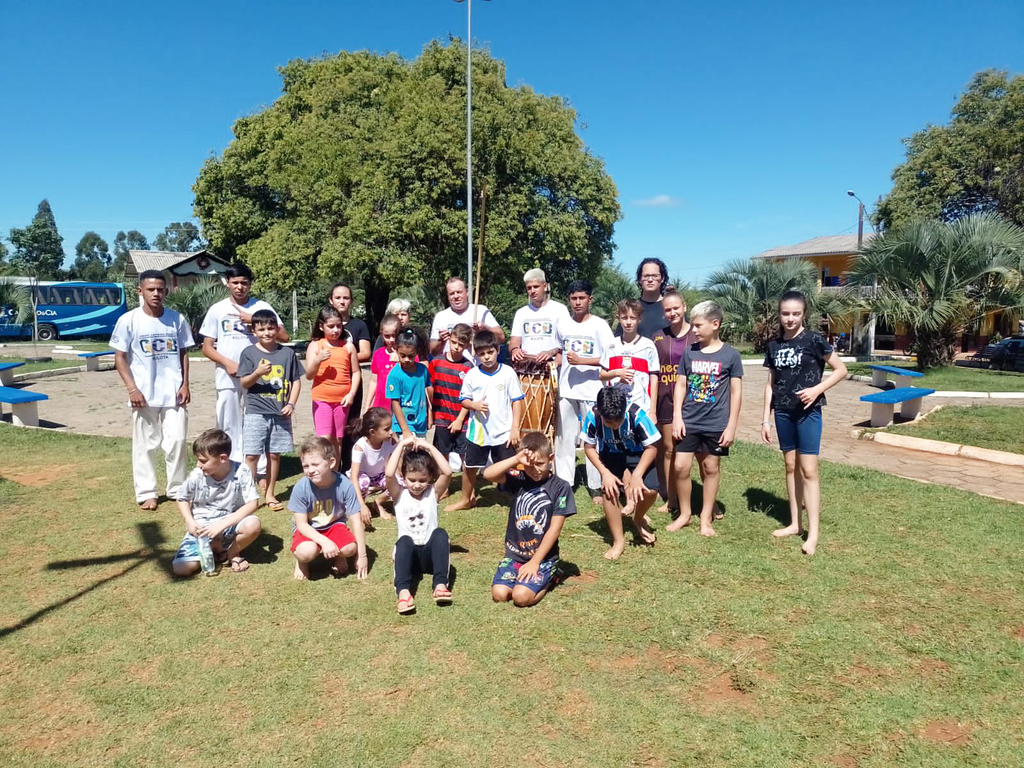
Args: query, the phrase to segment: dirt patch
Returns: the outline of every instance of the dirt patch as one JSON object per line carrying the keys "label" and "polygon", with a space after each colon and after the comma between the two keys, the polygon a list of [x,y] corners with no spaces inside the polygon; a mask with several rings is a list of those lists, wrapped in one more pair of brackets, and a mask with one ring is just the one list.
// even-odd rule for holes
{"label": "dirt patch", "polygon": [[919,625],[915,624],[905,625],[904,632],[907,636],[918,638],[923,637],[926,635],[925,629]]}
{"label": "dirt patch", "polygon": [[574,732],[587,733],[592,732],[593,714],[593,706],[589,695],[583,689],[575,689],[568,692],[564,699],[564,705],[560,712],[572,722]]}
{"label": "dirt patch", "polygon": [[701,692],[704,700],[713,704],[725,704],[732,707],[738,706],[747,709],[752,709],[754,705],[752,696],[736,687],[732,676],[726,672],[721,672],[701,686]]}
{"label": "dirt patch", "polygon": [[722,648],[726,646],[726,641],[722,635],[715,633],[710,633],[705,639],[705,644],[712,648]]}
{"label": "dirt patch", "polygon": [[31,469],[5,470],[3,476],[8,480],[31,487],[41,487],[55,484],[72,473],[73,468],[65,465]]}
{"label": "dirt patch", "polygon": [[866,685],[877,688],[885,681],[891,678],[893,674],[891,670],[874,667],[864,664],[854,664],[843,674],[836,677],[837,682],[848,685],[858,687]]}
{"label": "dirt patch", "polygon": [[836,755],[827,759],[827,765],[836,766],[839,768],[857,768],[859,765],[859,760],[857,757],[849,755]]}
{"label": "dirt patch", "polygon": [[917,669],[923,676],[931,678],[938,676],[944,675],[950,671],[950,667],[948,663],[935,659],[924,659],[918,665]]}
{"label": "dirt patch", "polygon": [[104,485],[110,478],[107,476],[99,476],[86,479],[84,482],[85,487],[92,489],[98,488]]}
{"label": "dirt patch", "polygon": [[966,746],[970,740],[970,735],[973,729],[970,725],[958,722],[951,718],[942,718],[929,723],[918,733],[924,740],[960,746]]}
{"label": "dirt patch", "polygon": [[1019,640],[1024,641],[1024,625],[1022,625],[1012,630],[1012,636]]}
{"label": "dirt patch", "polygon": [[636,656],[623,655],[619,657],[612,659],[607,662],[607,668],[620,671],[634,669],[640,665],[642,660]]}
{"label": "dirt patch", "polygon": [[581,571],[578,575],[572,576],[566,579],[566,583],[578,584],[580,585],[597,583],[600,579],[595,571]]}

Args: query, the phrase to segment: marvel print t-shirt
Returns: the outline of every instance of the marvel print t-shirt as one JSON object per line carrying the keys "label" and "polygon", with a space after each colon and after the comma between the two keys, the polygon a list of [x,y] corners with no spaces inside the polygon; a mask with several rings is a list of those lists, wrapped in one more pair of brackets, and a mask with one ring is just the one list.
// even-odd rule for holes
{"label": "marvel print t-shirt", "polygon": [[[548,530],[554,515],[569,516],[576,513],[576,508],[571,486],[564,480],[553,474],[545,480],[535,481],[523,472],[510,473],[506,474],[506,489],[516,494],[511,506],[506,531],[506,556],[517,562],[526,563],[532,558]],[[557,559],[560,555],[557,541],[544,559]]]}
{"label": "marvel print t-shirt", "polygon": [[683,407],[683,421],[687,433],[715,434],[725,430],[730,414],[731,379],[743,377],[743,367],[739,353],[726,343],[717,352],[704,353],[698,344],[693,344],[684,354],[679,367],[679,375],[684,376],[686,381],[686,395]]}
{"label": "marvel print t-shirt", "polygon": [[[825,362],[834,351],[834,347],[817,332],[805,330],[791,340],[771,339],[767,346],[764,366],[772,370],[772,408],[779,411],[802,410],[806,407],[796,395],[797,391],[817,385],[822,379]],[[827,403],[823,393],[810,408],[819,408]]]}

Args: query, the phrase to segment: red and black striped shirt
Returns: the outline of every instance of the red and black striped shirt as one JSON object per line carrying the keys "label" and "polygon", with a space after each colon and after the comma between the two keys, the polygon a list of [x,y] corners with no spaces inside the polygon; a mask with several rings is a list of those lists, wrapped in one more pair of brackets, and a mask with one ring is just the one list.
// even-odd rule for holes
{"label": "red and black striped shirt", "polygon": [[429,368],[433,390],[433,408],[435,424],[440,425],[447,425],[452,423],[458,416],[461,410],[461,406],[459,397],[465,373],[473,366],[464,358],[457,362],[453,362],[444,355],[430,361]]}

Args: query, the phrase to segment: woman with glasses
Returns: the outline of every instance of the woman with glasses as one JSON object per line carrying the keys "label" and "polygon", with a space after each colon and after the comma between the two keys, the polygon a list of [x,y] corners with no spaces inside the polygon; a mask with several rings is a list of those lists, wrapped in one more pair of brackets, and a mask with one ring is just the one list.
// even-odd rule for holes
{"label": "woman with glasses", "polygon": [[[665,317],[662,304],[662,298],[668,286],[668,273],[665,263],[657,258],[645,258],[637,268],[636,279],[641,292],[640,300],[643,306],[643,313],[638,326],[638,334],[650,339],[665,326]],[[621,330],[616,328],[616,336],[621,336]]]}

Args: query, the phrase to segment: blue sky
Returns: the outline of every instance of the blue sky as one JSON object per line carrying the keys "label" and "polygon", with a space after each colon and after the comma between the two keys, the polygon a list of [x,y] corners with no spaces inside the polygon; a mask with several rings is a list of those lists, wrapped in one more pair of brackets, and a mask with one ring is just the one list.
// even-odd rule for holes
{"label": "blue sky", "polygon": [[[579,114],[581,135],[593,153],[603,158],[619,190],[624,217],[616,229],[617,261],[630,268],[647,255],[662,257],[673,272],[695,282],[724,261],[816,236],[854,230],[857,206],[844,192],[851,187],[869,204],[888,190],[892,168],[903,158],[902,138],[930,123],[945,123],[957,96],[976,71],[991,67],[1024,73],[1024,4],[1016,0],[961,2],[675,2],[635,3],[607,0],[475,0],[473,40],[506,62],[509,81],[568,98]],[[203,160],[228,145],[232,121],[273,102],[281,90],[276,68],[290,60],[344,50],[367,49],[415,57],[429,40],[465,34],[465,5],[448,0],[337,0],[332,3],[223,0],[148,4],[98,0],[94,2],[6,3],[0,13],[0,68],[5,88],[0,133],[0,235],[29,222],[40,199],[49,198],[69,255],[85,230],[94,229],[111,242],[118,229],[137,228],[151,238],[169,222],[191,217],[191,187]]]}

